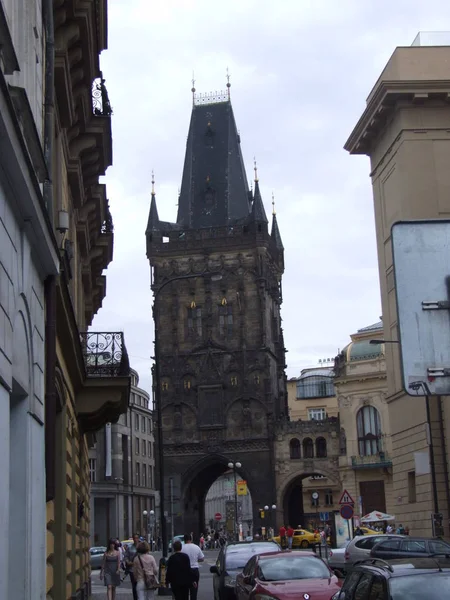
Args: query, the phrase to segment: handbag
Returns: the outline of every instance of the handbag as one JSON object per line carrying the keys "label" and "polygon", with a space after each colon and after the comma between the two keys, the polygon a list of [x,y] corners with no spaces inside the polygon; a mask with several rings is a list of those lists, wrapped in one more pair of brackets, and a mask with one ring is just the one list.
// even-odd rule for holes
{"label": "handbag", "polygon": [[143,571],[145,588],[149,590],[153,590],[158,588],[159,587],[159,583],[158,579],[155,574],[150,575],[146,573],[140,554],[138,557],[141,567]]}

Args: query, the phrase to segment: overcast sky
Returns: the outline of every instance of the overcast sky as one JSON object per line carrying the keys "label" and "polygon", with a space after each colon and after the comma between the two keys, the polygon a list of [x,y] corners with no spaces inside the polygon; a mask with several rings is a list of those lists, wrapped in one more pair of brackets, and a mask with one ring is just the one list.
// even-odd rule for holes
{"label": "overcast sky", "polygon": [[132,366],[139,372],[141,386],[149,392],[153,333],[149,272],[144,235],[150,202],[151,170],[155,171],[159,218],[174,221],[192,103],[190,90],[193,70],[198,93],[225,89],[227,66],[231,75],[231,96],[249,180],[253,178],[253,155],[257,158],[259,179],[267,214],[271,214],[271,193],[275,193],[277,216],[285,248],[282,315],[287,351],[288,377],[297,376],[304,367],[318,365],[318,359],[332,357],[348,342],[350,333],[377,321],[381,314],[369,158],[348,156],[342,147],[365,106],[365,99],[396,46],[411,44],[418,31],[450,29],[448,0],[205,0],[109,0],[109,49],[102,54],[101,63],[114,112],[113,121],[114,162],[105,179],[115,227],[114,259],[107,271],[107,295],[92,328],[99,331],[124,331]]}

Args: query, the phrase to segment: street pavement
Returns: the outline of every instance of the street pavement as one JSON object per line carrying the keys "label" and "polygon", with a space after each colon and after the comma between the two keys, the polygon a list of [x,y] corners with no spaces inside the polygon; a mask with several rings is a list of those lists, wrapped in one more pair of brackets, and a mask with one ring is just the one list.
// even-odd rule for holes
{"label": "street pavement", "polygon": [[[198,595],[198,600],[213,600],[213,576],[209,570],[211,565],[215,564],[218,554],[217,550],[205,551],[205,561],[200,564],[200,581]],[[91,575],[92,597],[96,600],[107,600],[106,591],[105,587],[99,576],[100,570],[94,570]],[[132,600],[132,595],[131,585],[128,577],[116,591],[116,600]],[[162,553],[155,552],[153,555],[158,563]],[[166,596],[167,599],[170,600],[171,596]]]}

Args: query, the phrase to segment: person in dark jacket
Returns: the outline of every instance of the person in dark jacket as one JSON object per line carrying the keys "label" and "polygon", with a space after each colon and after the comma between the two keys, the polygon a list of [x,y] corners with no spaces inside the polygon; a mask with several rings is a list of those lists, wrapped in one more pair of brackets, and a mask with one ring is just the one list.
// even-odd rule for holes
{"label": "person in dark jacket", "polygon": [[189,593],[191,585],[196,586],[190,564],[190,560],[187,554],[182,553],[182,543],[177,539],[173,544],[173,549],[174,553],[168,559],[166,575],[166,585],[170,585],[175,600],[189,600]]}

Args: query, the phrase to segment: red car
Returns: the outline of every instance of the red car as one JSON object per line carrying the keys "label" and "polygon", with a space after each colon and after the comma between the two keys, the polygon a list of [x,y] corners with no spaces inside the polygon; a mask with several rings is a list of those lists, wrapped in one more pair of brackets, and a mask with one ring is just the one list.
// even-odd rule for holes
{"label": "red car", "polygon": [[236,577],[236,600],[330,600],[333,595],[339,591],[341,586],[338,579],[321,558],[311,552],[288,551],[280,553],[268,553],[257,555],[251,558],[246,565],[243,572]]}

